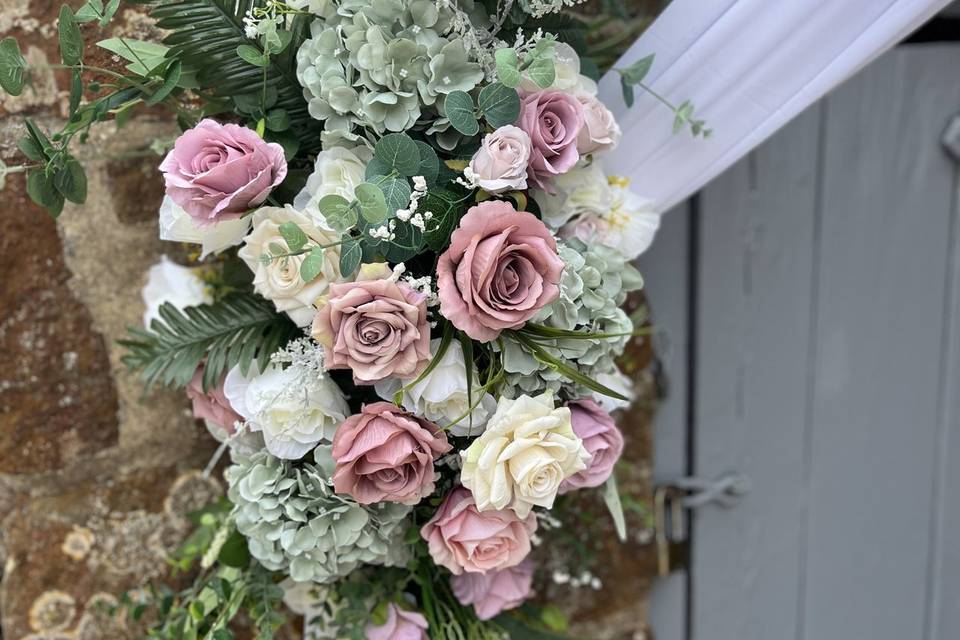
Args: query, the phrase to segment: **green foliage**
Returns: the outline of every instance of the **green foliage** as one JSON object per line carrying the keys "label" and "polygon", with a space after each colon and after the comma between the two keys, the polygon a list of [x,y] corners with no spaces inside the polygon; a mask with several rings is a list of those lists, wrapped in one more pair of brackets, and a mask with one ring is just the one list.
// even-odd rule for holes
{"label": "green foliage", "polygon": [[603,498],[613,520],[616,532],[621,542],[626,542],[626,523],[623,509],[615,476],[611,475],[604,486]]}
{"label": "green foliage", "polygon": [[354,190],[361,215],[366,222],[371,225],[376,225],[380,224],[386,220],[388,215],[387,204],[384,192],[376,185],[366,182],[356,185]]}
{"label": "green foliage", "polygon": [[427,143],[420,141],[416,141],[416,145],[419,153],[420,163],[417,171],[417,175],[422,175],[429,186],[433,184],[438,180],[440,168],[440,161],[434,149]]}
{"label": "green foliage", "polygon": [[362,257],[362,248],[358,240],[349,236],[345,236],[341,245],[341,254],[339,267],[342,274],[351,274],[359,267]]}
{"label": "green foliage", "polygon": [[310,282],[320,275],[323,268],[325,258],[323,249],[318,246],[313,246],[302,262],[300,268],[300,276],[304,282]]}
{"label": "green foliage", "polygon": [[395,171],[401,175],[406,176],[416,175],[420,165],[420,154],[417,146],[411,138],[405,133],[392,133],[386,135],[377,142],[374,149],[374,156],[388,172]]}
{"label": "green foliage", "polygon": [[[406,179],[388,178],[379,183],[379,187],[385,200],[386,211],[391,216],[395,214],[398,209],[406,208],[409,204],[412,193],[412,189]],[[369,219],[368,222],[375,223],[377,222]]]}
{"label": "green foliage", "polygon": [[516,122],[520,112],[521,104],[517,91],[500,83],[494,83],[484,87],[479,93],[478,106],[487,122],[495,128]]}
{"label": "green foliage", "polygon": [[59,14],[58,29],[58,33],[61,56],[65,65],[76,65],[81,61],[83,53],[84,43],[77,23],[73,13],[69,6],[63,4]]}
{"label": "green foliage", "polygon": [[318,208],[325,218],[328,225],[336,231],[345,232],[351,229],[357,224],[359,213],[358,209],[353,203],[338,195],[332,194],[321,198],[318,204]]}
{"label": "green foliage", "polygon": [[127,38],[110,38],[96,42],[96,45],[128,61],[127,70],[139,76],[147,76],[164,62],[170,48],[160,44]]}
{"label": "green foliage", "polygon": [[521,79],[518,56],[517,52],[512,48],[504,48],[496,51],[495,54],[496,67],[499,80],[505,86],[512,88],[519,86]]}
{"label": "green foliage", "polygon": [[691,133],[694,137],[702,136],[705,138],[710,136],[713,131],[706,126],[705,120],[694,118],[694,106],[691,101],[687,100],[677,106],[649,87],[644,81],[652,66],[655,54],[651,54],[622,69],[614,69],[621,75],[621,85],[624,101],[629,108],[633,106],[635,99],[634,87],[639,87],[650,95],[674,113],[673,134],[678,133],[684,128],[689,126]]}
{"label": "green foliage", "polygon": [[634,90],[634,86],[642,84],[646,76],[649,72],[652,66],[654,59],[654,53],[642,58],[624,69],[617,69],[621,77],[621,86],[625,103],[628,107],[632,107],[635,100]]}
{"label": "green foliage", "polygon": [[106,5],[100,0],[89,0],[75,13],[75,19],[77,23],[83,23],[97,21],[101,27],[106,26],[116,13],[120,4],[120,0],[109,0]]}
{"label": "green foliage", "polygon": [[[215,95],[235,99],[240,96],[253,94],[253,98],[264,113],[269,109],[283,109],[288,115],[290,127],[299,139],[319,143],[318,124],[308,113],[301,86],[296,77],[296,47],[286,47],[279,53],[270,53],[268,62],[259,68],[238,55],[238,46],[249,54],[266,55],[262,47],[247,38],[244,33],[243,16],[256,4],[255,0],[159,0],[150,15],[158,20],[157,27],[173,31],[163,41],[170,49],[168,56],[181,60],[185,72],[195,77],[200,88]],[[291,20],[288,35],[279,36],[287,41],[299,41],[308,31],[310,15],[294,15]],[[272,93],[272,100],[264,101],[262,87]],[[271,52],[277,51],[279,47],[271,45]]]}
{"label": "green foliage", "polygon": [[420,210],[430,211],[434,214],[425,234],[426,245],[432,250],[438,252],[442,251],[449,242],[450,236],[458,224],[460,219],[466,210],[463,196],[449,189],[441,187],[436,187],[429,190],[426,195],[420,202]]}
{"label": "green foliage", "polygon": [[129,352],[121,359],[131,370],[140,370],[140,377],[150,386],[159,383],[165,386],[186,386],[200,362],[205,362],[203,382],[205,390],[214,387],[229,369],[238,364],[246,374],[255,358],[261,370],[267,366],[271,354],[300,333],[297,328],[286,316],[278,315],[271,303],[255,295],[231,294],[214,303],[188,307],[181,311],[167,302],[160,307],[160,319],[154,321],[149,329],[130,327],[130,339],[119,341]]}
{"label": "green foliage", "polygon": [[456,130],[466,136],[476,135],[479,131],[479,124],[477,120],[473,99],[464,91],[454,91],[447,95],[443,105],[445,115]]}
{"label": "green foliage", "polygon": [[20,96],[25,83],[24,75],[27,65],[21,53],[16,38],[8,37],[0,41],[0,88],[11,96]]}

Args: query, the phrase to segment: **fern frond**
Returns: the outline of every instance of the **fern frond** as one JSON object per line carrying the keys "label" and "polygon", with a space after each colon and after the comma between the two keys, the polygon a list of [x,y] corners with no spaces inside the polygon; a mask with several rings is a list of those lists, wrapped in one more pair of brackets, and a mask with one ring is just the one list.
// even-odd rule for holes
{"label": "fern frond", "polygon": [[[210,91],[218,96],[258,95],[263,86],[264,70],[248,63],[238,56],[237,47],[242,44],[262,50],[257,42],[246,37],[242,20],[248,11],[265,4],[264,0],[159,0],[150,13],[160,28],[173,30],[162,42],[172,48],[167,56],[177,56],[184,68],[184,73],[194,72],[202,89]],[[310,15],[296,15],[289,28],[292,34],[291,44],[280,54],[271,56],[266,72],[266,84],[277,91],[277,102],[270,108],[286,110],[295,133],[305,144],[314,139],[319,142],[318,122],[309,115],[302,87],[296,78],[296,52],[300,44],[308,34]]]}
{"label": "fern frond", "polygon": [[215,303],[188,307],[181,311],[169,303],[164,303],[159,309],[160,319],[152,321],[150,329],[129,327],[131,338],[120,342],[129,352],[121,359],[131,370],[140,370],[140,376],[149,387],[159,383],[165,386],[183,387],[188,383],[197,367],[205,359],[203,385],[205,390],[214,387],[229,369],[239,364],[242,372],[246,374],[255,358],[261,370],[269,363],[270,355],[299,334],[299,328],[284,315],[278,314],[270,302],[255,295],[232,294]]}

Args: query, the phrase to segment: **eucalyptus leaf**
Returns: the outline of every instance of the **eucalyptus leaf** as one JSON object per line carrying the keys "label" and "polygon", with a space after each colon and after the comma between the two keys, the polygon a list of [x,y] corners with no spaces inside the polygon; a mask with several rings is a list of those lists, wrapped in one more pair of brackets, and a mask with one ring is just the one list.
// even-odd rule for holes
{"label": "eucalyptus leaf", "polygon": [[294,222],[290,221],[286,221],[279,226],[279,230],[287,245],[290,252],[296,252],[303,248],[308,243],[309,239],[303,230]]}
{"label": "eucalyptus leaf", "polygon": [[416,141],[417,148],[419,152],[420,160],[420,164],[417,175],[423,176],[428,185],[435,183],[439,175],[440,165],[439,159],[433,148],[427,143],[420,141]]}
{"label": "eucalyptus leaf", "polygon": [[328,225],[333,229],[340,232],[344,232],[354,227],[358,221],[358,217],[355,208],[351,206],[351,203],[341,196],[332,194],[319,199],[318,206],[320,212],[324,217]]}
{"label": "eucalyptus leaf", "polygon": [[387,215],[392,216],[397,210],[406,208],[409,204],[412,190],[406,179],[400,179],[395,178],[388,179],[380,183],[379,187],[383,194],[385,200]]}
{"label": "eucalyptus leaf", "polygon": [[535,58],[527,69],[527,73],[531,80],[538,86],[545,89],[551,86],[556,78],[555,64],[553,59],[546,57]]}
{"label": "eucalyptus leaf", "polygon": [[6,37],[0,43],[0,88],[11,96],[19,96],[24,86],[24,74],[27,66],[25,60],[21,54],[17,40],[12,37]]}
{"label": "eucalyptus leaf", "polygon": [[35,162],[45,162],[46,158],[43,153],[43,151],[32,138],[28,137],[18,141],[18,147],[23,154],[29,159]]}
{"label": "eucalyptus leaf", "polygon": [[373,182],[376,178],[384,176],[390,173],[392,169],[385,162],[374,156],[367,165],[365,169],[365,180]]}
{"label": "eucalyptus leaf", "polygon": [[631,85],[636,85],[642,82],[652,67],[655,55],[651,54],[642,58],[634,63],[623,69],[618,70],[622,77]]}
{"label": "eucalyptus leaf", "polygon": [[494,54],[498,78],[503,85],[513,88],[519,86],[521,79],[521,75],[519,69],[518,56],[516,50],[512,48],[497,49]]}
{"label": "eucalyptus leaf", "polygon": [[478,99],[478,106],[487,122],[494,128],[515,123],[519,115],[521,107],[521,102],[516,90],[508,87],[501,83],[493,83],[484,87],[480,92]]}
{"label": "eucalyptus leaf", "polygon": [[479,131],[479,124],[475,115],[475,106],[473,100],[470,95],[463,91],[454,91],[446,96],[444,103],[444,114],[456,130],[464,135],[469,136],[476,135]]}
{"label": "eucalyptus leaf", "polygon": [[438,187],[430,190],[420,202],[420,210],[433,212],[433,217],[428,225],[424,241],[431,250],[439,252],[448,244],[449,238],[459,221],[462,207],[459,202],[460,196],[456,193],[447,189]]}
{"label": "eucalyptus leaf", "polygon": [[237,55],[242,59],[252,65],[259,67],[265,67],[269,62],[269,56],[263,53],[255,47],[247,44],[241,44],[236,49]]}
{"label": "eucalyptus leaf", "polygon": [[63,167],[54,176],[54,185],[58,192],[62,194],[66,200],[78,204],[84,204],[87,194],[87,181],[85,172],[82,166],[76,159],[70,158]]}
{"label": "eucalyptus leaf", "polygon": [[628,108],[633,106],[635,99],[635,91],[633,85],[629,83],[625,77],[621,76],[621,86],[624,102]]}
{"label": "eucalyptus leaf", "polygon": [[301,263],[300,270],[300,275],[303,281],[307,283],[312,282],[322,271],[324,263],[324,252],[322,248],[315,245]]}
{"label": "eucalyptus leaf", "polygon": [[104,7],[102,1],[103,0],[88,0],[85,4],[76,11],[75,18],[76,22],[81,23],[89,22],[99,20],[103,14]]}
{"label": "eucalyptus leaf", "polygon": [[377,186],[371,183],[364,182],[356,186],[354,190],[360,210],[360,214],[366,222],[372,225],[376,225],[386,221],[388,214],[388,210],[384,192]]}
{"label": "eucalyptus leaf", "polygon": [[266,128],[272,131],[284,131],[290,128],[290,119],[286,110],[282,109],[273,109],[266,114]]}
{"label": "eucalyptus leaf", "polygon": [[390,170],[394,170],[405,176],[415,176],[419,166],[419,154],[416,144],[406,133],[392,133],[386,135],[377,142],[374,149],[374,156]]}
{"label": "eucalyptus leaf", "polygon": [[362,250],[359,242],[354,238],[350,236],[344,236],[341,246],[340,263],[339,265],[341,274],[348,276],[356,271],[360,264],[362,255]]}
{"label": "eucalyptus leaf", "polygon": [[65,65],[76,65],[80,63],[83,53],[83,40],[76,20],[74,16],[73,12],[69,6],[63,5],[60,10],[58,24],[58,33],[61,56]]}

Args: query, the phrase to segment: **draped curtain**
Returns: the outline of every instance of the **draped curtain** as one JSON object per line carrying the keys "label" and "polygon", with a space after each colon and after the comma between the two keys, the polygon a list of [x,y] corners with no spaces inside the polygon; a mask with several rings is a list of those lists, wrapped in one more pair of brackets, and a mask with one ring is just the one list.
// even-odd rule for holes
{"label": "draped curtain", "polygon": [[619,75],[610,71],[600,82],[600,98],[612,109],[623,129],[624,142],[603,160],[607,172],[631,177],[633,190],[650,199],[662,212],[695,192],[819,98],[909,34],[945,6],[951,0],[674,0],[622,58],[618,66],[625,66],[652,52],[657,57],[645,82],[676,104],[690,98],[696,108],[696,117],[705,119],[714,132],[709,139],[695,139],[686,131],[672,135],[672,113],[650,96],[638,90],[636,104],[628,110],[620,94]]}

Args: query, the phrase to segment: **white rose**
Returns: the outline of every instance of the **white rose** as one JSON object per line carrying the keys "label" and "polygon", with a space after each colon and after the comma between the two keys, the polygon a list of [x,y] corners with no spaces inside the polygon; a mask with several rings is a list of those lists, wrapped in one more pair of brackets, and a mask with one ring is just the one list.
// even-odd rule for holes
{"label": "white rose", "polygon": [[543,222],[553,229],[558,229],[575,217],[589,215],[601,215],[612,207],[613,195],[606,175],[596,163],[585,166],[579,166],[566,173],[554,177],[553,182],[555,193],[551,194],[541,191],[536,191],[534,196],[541,209]]}
{"label": "white rose", "polygon": [[500,193],[510,190],[525,190],[527,186],[527,170],[531,149],[531,141],[529,135],[520,128],[510,125],[504,125],[484,137],[480,147],[471,160],[469,165],[478,186],[491,193]]}
{"label": "white rose", "polygon": [[577,149],[581,155],[610,150],[617,146],[622,136],[622,132],[611,111],[599,100],[591,94],[580,92],[575,95],[583,107],[584,123],[577,140]]}
{"label": "white rose", "polygon": [[310,282],[304,282],[300,274],[300,268],[307,255],[303,254],[272,260],[266,263],[260,257],[270,252],[270,245],[278,245],[286,249],[287,245],[280,231],[280,225],[288,221],[296,223],[309,239],[307,247],[334,243],[340,236],[330,231],[320,229],[306,216],[288,206],[287,208],[263,207],[253,214],[253,230],[245,239],[245,245],[237,252],[254,274],[253,284],[257,293],[273,301],[278,311],[286,312],[298,326],[307,326],[312,320],[316,311],[312,305],[320,297],[326,293],[330,283],[341,281],[342,277],[339,269],[340,251],[338,246],[330,247],[325,250],[323,264],[320,274]]}
{"label": "white rose", "polygon": [[584,469],[590,456],[572,429],[570,411],[567,407],[555,408],[550,393],[534,397],[523,395],[514,400],[501,398],[494,414],[488,422],[486,430],[462,454],[461,483],[472,492],[479,510],[512,508],[520,518],[525,518],[534,506],[551,508],[560,485],[565,479]]}
{"label": "white rose", "polygon": [[292,368],[283,369],[271,363],[261,375],[253,367],[245,377],[237,366],[229,371],[224,381],[224,393],[234,410],[246,419],[251,431],[262,433],[266,449],[273,455],[285,459],[298,459],[316,447],[318,443],[332,440],[338,425],[349,415],[349,408],[342,392],[332,380],[326,377],[308,379]]}
{"label": "white rose", "polygon": [[308,178],[305,186],[295,198],[293,204],[296,209],[304,212],[314,220],[320,227],[326,227],[325,220],[318,207],[319,200],[328,195],[338,195],[350,201],[355,199],[354,188],[365,181],[366,166],[372,158],[372,152],[365,145],[352,148],[334,147],[323,150],[317,155],[314,170]]}
{"label": "white rose", "polygon": [[168,196],[164,196],[159,213],[159,236],[161,240],[201,244],[201,259],[212,253],[218,253],[229,247],[240,244],[249,229],[250,219],[246,217],[224,220],[206,227],[197,226],[194,219],[190,216]]}
{"label": "white rose", "polygon": [[[470,416],[464,417],[471,407],[468,398],[463,351],[459,342],[451,342],[443,356],[434,369],[421,381],[405,390],[401,400],[403,408],[445,428],[455,421],[461,420],[448,431],[455,436],[477,436],[482,432],[487,419],[497,406],[492,394],[485,394],[472,412],[472,424]],[[375,389],[379,396],[392,403],[394,394],[403,386],[417,379],[401,380],[393,377],[375,383]],[[436,339],[431,342],[431,352],[435,354],[441,340]],[[474,370],[473,394],[480,386]]]}
{"label": "white rose", "polygon": [[164,255],[159,262],[149,269],[147,282],[142,290],[141,295],[146,307],[143,317],[144,326],[148,328],[154,319],[160,319],[159,308],[164,302],[169,302],[178,309],[212,302],[212,298],[208,292],[205,282],[195,274],[194,270],[177,264],[171,261]]}

